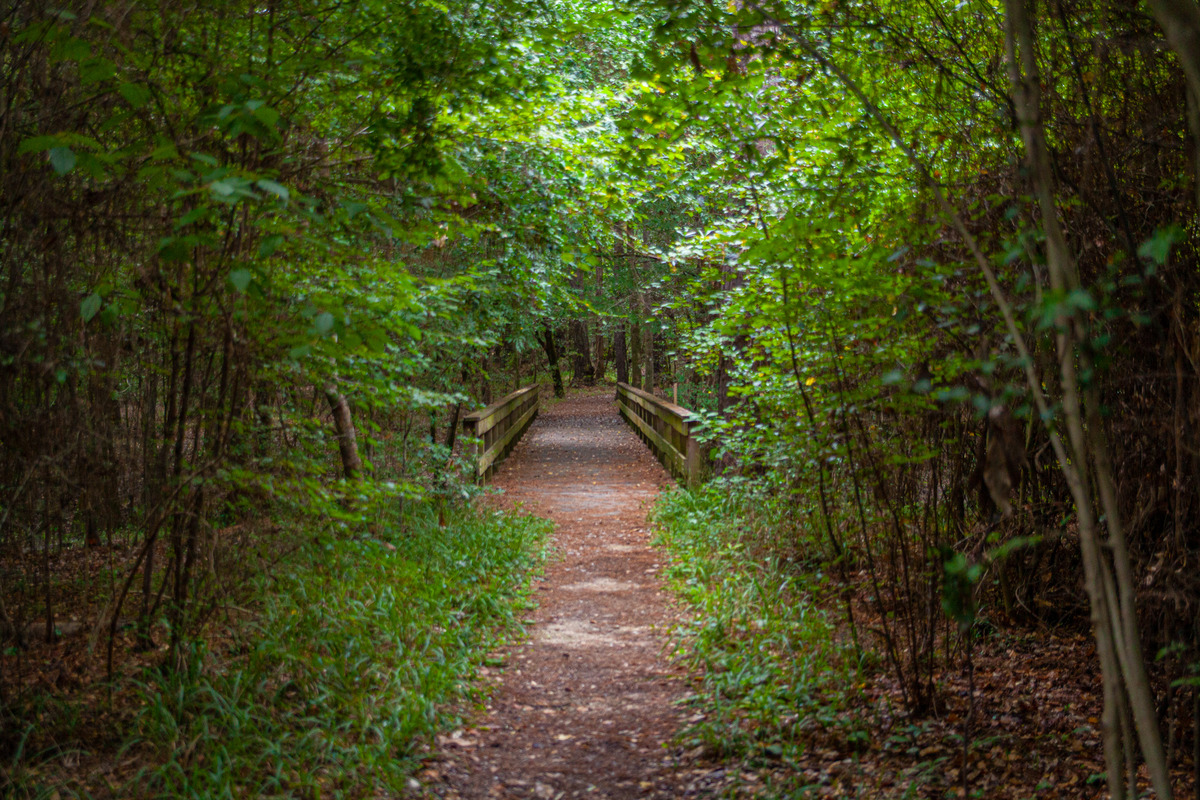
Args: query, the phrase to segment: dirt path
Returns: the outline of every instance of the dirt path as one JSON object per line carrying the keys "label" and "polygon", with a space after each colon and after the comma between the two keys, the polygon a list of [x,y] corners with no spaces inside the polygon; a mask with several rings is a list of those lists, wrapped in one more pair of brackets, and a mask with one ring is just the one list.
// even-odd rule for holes
{"label": "dirt path", "polygon": [[692,793],[667,743],[681,724],[681,711],[673,704],[687,689],[662,650],[670,617],[659,571],[659,555],[649,547],[647,507],[669,477],[616,413],[610,390],[573,396],[544,411],[497,473],[494,483],[505,491],[505,501],[556,521],[555,552],[537,592],[538,606],[528,640],[508,652],[502,678],[487,713],[470,728],[442,740],[444,756],[425,775],[432,795],[445,798],[676,798]]}

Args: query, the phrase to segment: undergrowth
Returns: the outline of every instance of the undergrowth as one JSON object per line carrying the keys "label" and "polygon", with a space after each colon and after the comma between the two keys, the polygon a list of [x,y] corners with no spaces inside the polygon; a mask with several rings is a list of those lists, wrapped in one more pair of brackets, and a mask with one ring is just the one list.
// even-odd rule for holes
{"label": "undergrowth", "polygon": [[146,670],[133,682],[137,708],[128,724],[118,760],[147,764],[125,785],[100,787],[84,779],[70,786],[24,785],[26,796],[113,794],[122,797],[218,798],[253,797],[370,797],[398,795],[417,763],[422,746],[437,731],[458,723],[457,714],[482,700],[472,678],[489,651],[518,628],[522,612],[531,606],[528,591],[531,577],[540,566],[550,523],[536,518],[468,510],[449,512],[442,527],[436,511],[424,506],[406,514],[403,522],[369,538],[324,536],[312,540],[284,569],[260,581],[253,621],[232,631],[233,641],[208,653],[203,644],[193,644],[185,670]]}
{"label": "undergrowth", "polygon": [[696,710],[682,735],[689,746],[703,746],[718,757],[741,759],[753,765],[786,767],[802,757],[807,747],[822,744],[853,750],[865,743],[865,726],[854,710],[860,684],[855,650],[841,640],[831,619],[815,600],[825,588],[825,578],[813,567],[779,559],[755,546],[756,538],[746,520],[753,515],[756,525],[764,524],[761,507],[748,514],[750,499],[715,482],[694,491],[679,489],[663,494],[654,510],[659,542],[671,557],[667,575],[673,590],[691,606],[690,619],[677,628],[677,654],[700,678],[700,687],[689,701]]}

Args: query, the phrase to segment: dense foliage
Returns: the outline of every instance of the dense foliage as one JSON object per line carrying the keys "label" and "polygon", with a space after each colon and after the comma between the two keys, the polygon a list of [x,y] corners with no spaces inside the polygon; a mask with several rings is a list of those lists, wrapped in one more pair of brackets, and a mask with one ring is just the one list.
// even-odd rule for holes
{"label": "dense foliage", "polygon": [[[1160,795],[1169,792],[1166,759],[1180,755],[1179,722],[1192,727],[1197,638],[1196,497],[1188,486],[1195,450],[1195,135],[1188,125],[1188,82],[1153,13],[1123,4],[1060,2],[1041,4],[904,4],[672,6],[659,29],[668,32],[646,102],[646,120],[658,137],[708,149],[684,184],[714,203],[710,187],[721,185],[719,215],[703,226],[682,227],[671,252],[678,258],[709,257],[680,292],[670,293],[682,348],[711,382],[718,402],[709,419],[720,472],[805,524],[795,547],[819,547],[847,584],[864,582],[881,629],[881,652],[914,714],[936,709],[943,640],[962,641],[968,661],[980,601],[1013,621],[1068,623],[1091,615],[1105,680],[1108,781],[1115,797],[1139,760],[1128,748],[1140,747]],[[1152,687],[1140,665],[1155,662]]]}
{"label": "dense foliage", "polygon": [[[443,518],[476,491],[455,440],[461,414],[544,374],[562,391],[561,356],[576,384],[615,377],[672,396],[704,417],[715,477],[730,494],[772,509],[755,551],[784,564],[821,564],[854,633],[857,596],[877,619],[880,661],[917,717],[940,707],[935,674],[969,654],[981,612],[1019,623],[1093,624],[1104,681],[1109,789],[1117,796],[1142,759],[1160,795],[1169,767],[1197,740],[1200,591],[1195,570],[1200,518],[1200,322],[1195,231],[1200,75],[1188,37],[1200,34],[1200,10],[1192,0],[1102,0],[627,4],[426,2],[10,4],[0,21],[0,632],[11,645],[0,663],[0,721],[29,707],[14,675],[26,646],[82,621],[110,679],[126,655],[165,646],[166,669],[186,672],[215,612],[256,588],[312,536],[377,536],[433,509]],[[102,544],[122,553],[112,561],[71,558]],[[10,758],[22,745],[4,724],[0,752]]]}

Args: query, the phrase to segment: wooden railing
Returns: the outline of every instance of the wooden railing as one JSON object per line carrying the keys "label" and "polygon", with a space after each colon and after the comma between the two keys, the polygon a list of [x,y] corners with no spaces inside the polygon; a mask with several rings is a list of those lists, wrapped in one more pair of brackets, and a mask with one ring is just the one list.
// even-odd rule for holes
{"label": "wooden railing", "polygon": [[519,389],[481,410],[467,415],[462,422],[464,435],[481,440],[481,442],[470,446],[469,455],[475,460],[477,476],[483,478],[490,476],[499,462],[511,451],[538,413],[540,403],[539,388],[536,384]]}
{"label": "wooden railing", "polygon": [[693,434],[699,425],[691,411],[624,383],[618,383],[616,397],[619,412],[654,453],[666,469],[680,482],[693,487],[700,481],[703,468],[699,443]]}

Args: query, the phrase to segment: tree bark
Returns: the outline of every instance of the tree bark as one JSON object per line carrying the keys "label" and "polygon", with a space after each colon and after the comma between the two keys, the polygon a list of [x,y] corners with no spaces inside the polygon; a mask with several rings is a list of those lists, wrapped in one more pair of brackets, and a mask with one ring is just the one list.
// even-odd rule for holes
{"label": "tree bark", "polygon": [[[591,329],[593,338],[592,349],[594,356],[594,381],[603,381],[605,370],[604,340],[600,314],[591,314]],[[603,280],[604,274],[603,261],[597,257],[594,272],[594,283],[595,301],[598,305],[603,293]]]}
{"label": "tree bark", "polygon": [[1149,5],[1165,35],[1168,43],[1179,59],[1187,81],[1187,118],[1193,137],[1193,158],[1195,171],[1194,180],[1197,204],[1200,209],[1200,8],[1194,0],[1149,0]]}
{"label": "tree bark", "polygon": [[345,477],[353,480],[359,477],[362,465],[358,452],[357,442],[350,409],[345,397],[340,394],[335,385],[330,384],[325,387],[325,394],[332,413],[337,434],[339,449]]}
{"label": "tree bark", "polygon": [[629,379],[629,373],[626,350],[626,338],[624,322],[623,321],[614,334],[613,350],[614,354],[616,374],[618,383],[628,383]]}
{"label": "tree bark", "polygon": [[581,382],[586,386],[593,386],[595,382],[595,374],[589,351],[589,345],[586,324],[581,320],[571,320],[570,327],[573,349],[573,382]]}
{"label": "tree bark", "polygon": [[[1061,464],[1075,503],[1094,633],[1101,662],[1105,699],[1103,731],[1110,793],[1116,798],[1122,795],[1120,767],[1124,764],[1131,774],[1137,767],[1122,754],[1122,735],[1115,712],[1128,700],[1139,744],[1155,792],[1164,800],[1171,798],[1172,789],[1153,697],[1145,667],[1137,621],[1136,594],[1099,407],[1099,393],[1093,382],[1081,392],[1075,363],[1090,371],[1088,322],[1076,312],[1063,312],[1055,322],[1063,414],[1071,461]],[[1006,0],[1006,41],[1011,83],[1026,150],[1029,172],[1046,239],[1046,259],[1052,287],[1059,292],[1079,289],[1078,270],[1059,222],[1051,167],[1040,111],[1040,75],[1035,55],[1033,27],[1023,0]],[[1082,471],[1090,461],[1108,534],[1108,542],[1101,543],[1095,498]],[[1177,7],[1196,13],[1194,3],[1160,0],[1153,5]],[[1195,17],[1200,31],[1200,12],[1186,16]],[[1106,561],[1105,549],[1111,554],[1111,565]]]}
{"label": "tree bark", "polygon": [[654,325],[642,325],[642,354],[647,363],[642,372],[642,389],[653,394],[655,380],[659,376],[655,374],[654,363]]}
{"label": "tree bark", "polygon": [[597,332],[594,337],[594,372],[595,382],[599,383],[603,382],[609,355],[605,348],[605,338],[599,332],[599,324],[597,321]]}
{"label": "tree bark", "polygon": [[642,360],[642,328],[640,318],[640,307],[636,302],[630,325],[629,343],[630,347],[628,369],[629,367],[629,384],[634,387],[640,388],[642,384],[641,364]]}
{"label": "tree bark", "polygon": [[552,330],[548,322],[544,322],[542,331],[541,342],[546,353],[554,387],[555,398],[563,398],[565,394],[559,362],[559,358]]}
{"label": "tree bark", "polygon": [[447,427],[445,442],[446,446],[452,453],[455,445],[461,415],[462,403],[458,402],[453,407]]}
{"label": "tree bark", "polygon": [[485,352],[481,364],[480,387],[480,400],[484,406],[490,405],[492,401],[492,396],[491,377],[489,371],[489,353]]}
{"label": "tree bark", "polygon": [[642,331],[643,341],[642,349],[645,364],[643,372],[643,390],[649,393],[654,394],[656,378],[654,361],[655,357],[653,327],[649,324],[645,324]]}
{"label": "tree bark", "polygon": [[1148,0],[1148,4],[1165,35],[1168,43],[1179,58],[1190,89],[1195,95],[1200,96],[1200,8],[1194,0]]}

